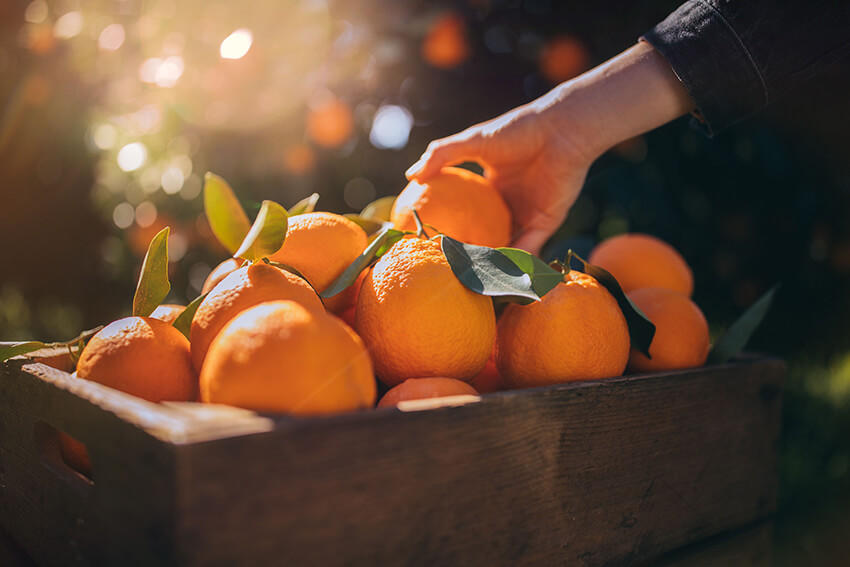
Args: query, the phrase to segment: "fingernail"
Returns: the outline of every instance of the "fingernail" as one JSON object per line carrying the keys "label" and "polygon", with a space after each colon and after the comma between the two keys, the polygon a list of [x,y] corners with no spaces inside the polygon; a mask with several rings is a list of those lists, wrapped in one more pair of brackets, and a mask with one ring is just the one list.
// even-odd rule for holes
{"label": "fingernail", "polygon": [[425,158],[421,158],[421,159],[412,165],[405,173],[406,179],[411,179],[417,176],[424,168],[426,160]]}

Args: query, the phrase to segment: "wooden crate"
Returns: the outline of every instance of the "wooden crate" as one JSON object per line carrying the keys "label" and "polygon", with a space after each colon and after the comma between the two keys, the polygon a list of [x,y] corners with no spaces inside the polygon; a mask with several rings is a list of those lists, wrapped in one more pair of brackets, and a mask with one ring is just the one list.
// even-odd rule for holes
{"label": "wooden crate", "polygon": [[[0,379],[0,524],[39,564],[308,565],[624,565],[647,559],[697,540],[746,525],[775,511],[777,487],[776,469],[784,363],[778,360],[752,357],[721,366],[633,376],[455,400],[458,405],[404,412],[392,409],[310,419],[265,416],[233,408],[195,404],[153,404],[38,363],[14,360],[4,364]],[[64,431],[87,443],[93,462],[93,483],[69,469],[58,454],[55,430]]]}

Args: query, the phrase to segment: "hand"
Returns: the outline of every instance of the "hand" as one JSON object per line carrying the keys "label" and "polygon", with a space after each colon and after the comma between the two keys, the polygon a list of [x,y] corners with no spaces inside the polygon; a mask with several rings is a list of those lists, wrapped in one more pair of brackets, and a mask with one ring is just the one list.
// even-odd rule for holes
{"label": "hand", "polygon": [[578,195],[593,159],[590,154],[582,151],[581,142],[572,138],[568,131],[559,131],[546,116],[546,109],[536,105],[527,105],[513,110],[497,118],[471,127],[455,135],[432,142],[418,162],[407,171],[407,178],[423,182],[438,173],[443,166],[469,161],[476,161],[485,169],[485,174],[502,194],[513,213],[514,231],[512,246],[537,254],[542,246],[562,223]]}
{"label": "hand", "polygon": [[408,178],[423,182],[437,173],[442,166],[469,161],[478,162],[513,211],[515,230],[512,245],[536,253],[564,220],[581,189],[590,166],[597,157],[616,144],[655,128],[693,110],[695,104],[666,61],[648,43],[641,42],[586,73],[557,87],[539,99],[494,119],[471,127],[458,134],[432,142],[418,162],[406,172]]}

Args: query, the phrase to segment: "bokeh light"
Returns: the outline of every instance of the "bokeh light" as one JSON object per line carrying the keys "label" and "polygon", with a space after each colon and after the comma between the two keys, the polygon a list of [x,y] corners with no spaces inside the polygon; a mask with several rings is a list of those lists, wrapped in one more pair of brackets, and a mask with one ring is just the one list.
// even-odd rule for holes
{"label": "bokeh light", "polygon": [[576,76],[588,69],[590,60],[588,51],[580,40],[570,35],[563,35],[555,38],[547,43],[540,55],[540,68],[542,73],[551,84],[558,84]]}
{"label": "bokeh light", "polygon": [[49,12],[47,3],[43,0],[35,0],[27,6],[24,15],[25,21],[35,24],[41,24],[47,19]]}
{"label": "bokeh light", "polygon": [[135,211],[132,205],[125,201],[115,206],[112,213],[112,218],[115,225],[120,229],[125,229],[132,225],[135,219]]}
{"label": "bokeh light", "polygon": [[129,172],[139,169],[147,161],[147,150],[144,144],[139,142],[135,142],[126,145],[121,148],[117,155],[117,162],[119,167],[122,171]]}
{"label": "bokeh light", "polygon": [[56,37],[60,39],[69,39],[78,35],[83,30],[83,17],[81,13],[77,11],[71,11],[63,15],[57,19],[54,25],[53,32]]}
{"label": "bokeh light", "polygon": [[184,70],[184,65],[182,57],[174,55],[167,58],[160,63],[157,68],[154,77],[154,82],[159,86],[165,88],[173,87],[182,75]]}
{"label": "bokeh light", "polygon": [[352,112],[348,104],[329,92],[321,92],[313,96],[307,120],[307,132],[316,143],[327,148],[332,148],[342,145],[351,137],[354,125]]}
{"label": "bokeh light", "polygon": [[138,205],[135,210],[135,221],[140,227],[145,228],[150,227],[156,221],[158,213],[155,204],[149,201],[144,201]]}
{"label": "bokeh light", "polygon": [[457,67],[469,58],[471,50],[468,42],[465,22],[459,14],[448,13],[434,20],[423,41],[421,49],[422,56],[424,60],[435,67],[447,69]]}
{"label": "bokeh light", "polygon": [[172,195],[178,193],[183,186],[185,178],[183,173],[179,167],[170,167],[161,175],[161,184],[163,191],[167,194]]}
{"label": "bokeh light", "polygon": [[235,60],[243,57],[247,54],[251,47],[253,42],[253,36],[249,29],[238,29],[223,40],[220,46],[220,54],[222,58]]}
{"label": "bokeh light", "polygon": [[125,40],[125,28],[120,24],[114,23],[106,26],[99,35],[98,41],[99,49],[107,51],[114,51],[120,48],[123,44]]}
{"label": "bokeh light", "polygon": [[117,141],[117,130],[112,124],[101,124],[96,126],[92,134],[93,142],[98,149],[103,150],[107,150],[113,148]]}
{"label": "bokeh light", "polygon": [[285,149],[283,159],[285,168],[290,172],[296,175],[302,175],[310,171],[314,168],[316,161],[315,151],[308,145],[304,143],[297,143]]}
{"label": "bokeh light", "polygon": [[371,143],[376,147],[382,149],[401,149],[407,144],[410,132],[413,125],[413,116],[409,110],[401,106],[393,105],[387,105],[379,108],[375,115],[369,137]]}

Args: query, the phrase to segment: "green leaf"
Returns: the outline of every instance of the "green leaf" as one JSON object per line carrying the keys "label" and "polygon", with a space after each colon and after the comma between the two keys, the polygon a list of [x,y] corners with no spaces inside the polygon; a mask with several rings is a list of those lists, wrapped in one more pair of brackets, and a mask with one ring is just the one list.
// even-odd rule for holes
{"label": "green leaf", "polygon": [[166,297],[171,288],[168,278],[168,245],[169,227],[166,227],[152,238],[142,265],[139,279],[133,301],[133,308],[132,312],[134,316],[149,316]]}
{"label": "green leaf", "polygon": [[[392,228],[392,225],[385,225],[389,235],[385,240],[382,246],[379,247],[375,253],[375,259],[379,259],[388,252],[391,247],[407,235],[412,235],[413,233],[406,231],[402,231]],[[376,238],[375,238],[369,243],[371,245]],[[379,232],[376,237],[382,235]]]}
{"label": "green leaf", "polygon": [[317,192],[301,200],[291,207],[288,212],[289,216],[294,216],[313,212],[320,196]]}
{"label": "green leaf", "polygon": [[28,341],[24,342],[0,342],[0,363],[13,357],[17,356],[38,350],[47,346],[45,343],[38,341]]}
{"label": "green leaf", "polygon": [[40,341],[6,342],[0,342],[0,363],[13,357],[18,356],[44,348],[65,347],[71,348],[77,346],[81,349],[85,341],[102,329],[104,326],[99,326],[93,329],[84,331],[79,335],[70,341],[62,342],[44,343]]}
{"label": "green leaf", "polygon": [[388,222],[367,218],[357,214],[348,213],[346,214],[342,215],[361,227],[366,232],[367,236],[370,236],[377,233],[382,229],[388,226],[392,227],[392,224]]}
{"label": "green leaf", "polygon": [[270,200],[265,200],[250,230],[234,255],[234,257],[242,258],[253,262],[273,254],[279,250],[284,242],[288,226],[288,215],[284,207]]}
{"label": "green leaf", "polygon": [[361,217],[378,221],[389,222],[393,205],[396,199],[396,196],[386,196],[378,199],[366,205],[360,213]]}
{"label": "green leaf", "polygon": [[487,296],[508,298],[517,303],[529,303],[540,299],[533,287],[531,277],[507,256],[498,250],[488,247],[466,244],[444,235],[442,235],[442,250],[452,270],[461,283],[474,292]]}
{"label": "green leaf", "polygon": [[567,262],[571,256],[575,258],[583,265],[583,272],[593,277],[607,289],[615,298],[625,317],[628,327],[632,346],[650,358],[649,349],[656,330],[655,326],[643,312],[628,298],[615,278],[607,270],[589,263],[570,251]]}
{"label": "green leaf", "polygon": [[329,298],[336,295],[352,285],[361,272],[376,258],[381,255],[407,233],[388,227],[383,229],[359,256],[344,270],[341,275],[325,289],[319,296],[323,298]]}
{"label": "green leaf", "polygon": [[208,171],[205,176],[204,193],[204,210],[211,229],[219,242],[232,254],[236,252],[251,228],[251,224],[247,215],[226,180]]}
{"label": "green leaf", "polygon": [[541,298],[563,281],[564,277],[563,273],[552,268],[541,259],[523,250],[505,247],[496,249],[506,256],[524,272],[531,277],[533,291]]}
{"label": "green leaf", "polygon": [[755,330],[759,325],[770,308],[775,294],[779,287],[779,283],[765,293],[744,312],[715,343],[709,355],[708,362],[715,364],[724,363],[740,353],[747,343]]}
{"label": "green leaf", "polygon": [[196,311],[208,293],[206,293],[196,298],[188,304],[180,315],[175,320],[171,325],[177,329],[188,339],[190,334],[191,324]]}

